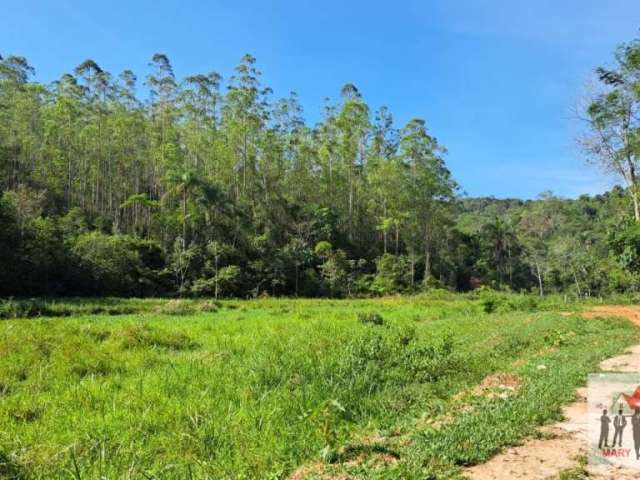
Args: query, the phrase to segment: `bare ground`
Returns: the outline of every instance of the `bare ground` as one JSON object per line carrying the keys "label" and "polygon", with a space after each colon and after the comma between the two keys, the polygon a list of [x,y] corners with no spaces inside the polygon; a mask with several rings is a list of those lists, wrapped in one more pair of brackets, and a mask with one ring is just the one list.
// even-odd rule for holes
{"label": "bare ground", "polygon": [[[562,471],[578,466],[578,458],[587,454],[587,427],[584,422],[588,406],[586,400],[586,389],[582,388],[576,391],[576,401],[563,409],[565,420],[550,427],[541,428],[542,438],[527,439],[522,445],[508,449],[485,463],[466,469],[465,475],[474,480],[506,480],[510,479],[533,480],[556,479]],[[622,355],[605,360],[600,365],[604,371],[633,372],[640,372],[640,344],[630,348]],[[592,308],[582,314],[585,318],[617,316],[626,318],[640,326],[640,306],[606,305]],[[640,478],[637,470],[632,471],[606,466],[597,468],[587,467],[589,478],[601,480],[627,480]]]}

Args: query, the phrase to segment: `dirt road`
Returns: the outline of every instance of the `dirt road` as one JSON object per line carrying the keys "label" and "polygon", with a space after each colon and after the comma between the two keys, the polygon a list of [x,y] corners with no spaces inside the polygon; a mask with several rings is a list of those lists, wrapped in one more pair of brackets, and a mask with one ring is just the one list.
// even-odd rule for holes
{"label": "dirt road", "polygon": [[[587,453],[587,426],[584,422],[587,410],[586,388],[576,391],[576,401],[563,409],[565,420],[552,426],[541,429],[546,435],[538,439],[528,439],[520,446],[510,448],[497,455],[487,462],[470,468],[464,472],[472,480],[506,480],[510,479],[531,480],[557,479],[561,471],[578,466],[577,458]],[[640,345],[634,345],[622,355],[605,360],[600,365],[603,371],[632,372],[640,372]],[[626,318],[640,326],[640,306],[614,305],[605,305],[592,308],[582,313],[585,318],[617,316]],[[628,480],[640,478],[640,470],[629,471],[610,467],[588,468],[589,478],[604,480]]]}

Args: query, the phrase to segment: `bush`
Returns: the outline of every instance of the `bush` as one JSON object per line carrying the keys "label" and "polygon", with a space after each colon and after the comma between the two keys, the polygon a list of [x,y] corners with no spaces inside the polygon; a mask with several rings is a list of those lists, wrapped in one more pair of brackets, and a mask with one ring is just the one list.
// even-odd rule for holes
{"label": "bush", "polygon": [[486,287],[482,287],[477,292],[478,298],[483,309],[486,313],[536,310],[539,301],[538,297],[531,295],[516,294],[496,291]]}
{"label": "bush", "polygon": [[219,296],[229,295],[235,292],[242,278],[242,271],[237,265],[230,265],[220,268],[217,274],[210,278],[200,278],[194,281],[190,291],[196,296],[215,295],[217,286],[217,292]]}
{"label": "bush", "polygon": [[142,240],[125,235],[108,235],[96,232],[81,235],[75,240],[72,250],[77,260],[82,276],[86,277],[89,282],[87,288],[90,292],[102,294],[113,294],[129,296],[136,294],[141,295],[153,293],[156,288],[156,270],[162,263],[162,256],[159,246],[153,242]]}
{"label": "bush", "polygon": [[373,292],[384,295],[387,294],[397,293],[405,290],[408,286],[410,278],[410,271],[408,268],[408,263],[405,257],[388,254],[384,254],[376,260],[376,274],[370,287]]}

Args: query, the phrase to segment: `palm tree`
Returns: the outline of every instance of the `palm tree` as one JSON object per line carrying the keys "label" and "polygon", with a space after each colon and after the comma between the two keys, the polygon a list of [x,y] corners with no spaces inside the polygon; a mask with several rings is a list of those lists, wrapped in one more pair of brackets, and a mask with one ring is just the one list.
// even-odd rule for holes
{"label": "palm tree", "polygon": [[510,284],[512,280],[511,261],[512,250],[517,241],[515,233],[510,222],[504,220],[496,216],[492,222],[485,225],[482,230],[483,236],[486,240],[491,252],[491,259],[498,273],[498,278],[499,284],[503,283],[505,271],[508,267],[509,279]]}
{"label": "palm tree", "polygon": [[194,170],[187,168],[181,168],[170,171],[165,180],[170,186],[169,190],[163,195],[163,200],[178,197],[181,199],[182,209],[182,237],[183,251],[188,243],[188,231],[187,227],[188,209],[188,205],[189,197],[195,189],[202,185],[202,181]]}

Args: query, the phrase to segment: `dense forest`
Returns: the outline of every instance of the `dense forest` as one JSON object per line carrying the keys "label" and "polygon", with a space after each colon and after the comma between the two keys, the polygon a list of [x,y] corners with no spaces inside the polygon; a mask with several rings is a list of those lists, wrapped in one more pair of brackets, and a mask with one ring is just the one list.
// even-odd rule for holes
{"label": "dense forest", "polygon": [[419,117],[397,126],[388,108],[371,109],[355,85],[345,84],[334,101],[327,98],[320,122],[308,126],[295,93],[279,99],[261,81],[255,58],[246,54],[228,80],[214,72],[177,79],[166,55],[154,54],[143,82],[129,69],[115,76],[88,59],[50,85],[38,83],[26,58],[15,56],[0,57],[0,295],[158,295],[251,297],[262,295],[329,296],[375,295],[435,288],[467,290],[481,286],[539,293],[560,292],[582,296],[640,289],[640,233],[635,166],[640,154],[640,48],[636,41],[616,52],[617,70],[596,70],[603,90],[586,110],[592,136],[583,142],[589,156],[621,176],[628,183],[600,196],[563,199],[548,193],[529,201],[465,197],[445,164],[446,151]]}

